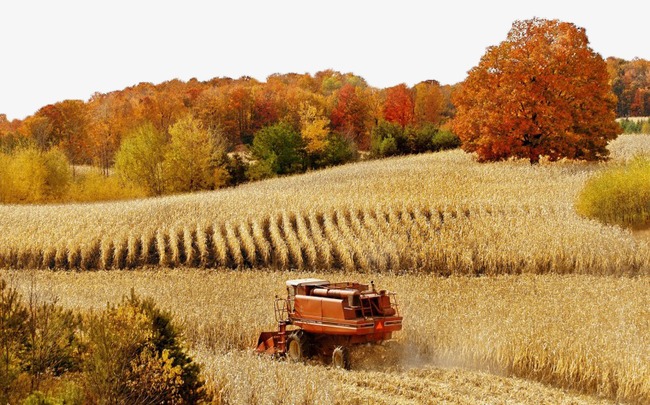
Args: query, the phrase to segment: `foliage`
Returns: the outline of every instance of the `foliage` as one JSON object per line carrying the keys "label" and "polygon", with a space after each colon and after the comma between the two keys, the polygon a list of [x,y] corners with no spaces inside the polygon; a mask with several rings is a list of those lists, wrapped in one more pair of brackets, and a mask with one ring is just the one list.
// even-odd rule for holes
{"label": "foliage", "polygon": [[131,296],[116,307],[111,307],[101,314],[89,317],[88,342],[89,357],[86,363],[85,375],[88,392],[91,400],[101,400],[110,403],[195,403],[204,398],[198,367],[185,352],[180,343],[177,328],[171,324],[171,314],[159,310],[151,299],[140,299],[132,292]]}
{"label": "foliage", "polygon": [[401,154],[420,153],[431,151],[437,151],[456,148],[460,146],[460,142],[459,138],[448,130],[443,130],[432,124],[425,124],[420,127],[407,126],[406,128],[402,128],[399,124],[386,121],[381,121],[373,130],[371,137],[371,153],[375,156],[381,157]]}
{"label": "foliage", "polygon": [[618,121],[618,122],[622,129],[623,133],[628,134],[650,134],[650,118],[645,120],[624,118],[624,119]]}
{"label": "foliage", "polygon": [[414,119],[414,104],[412,91],[404,84],[401,84],[396,86],[386,89],[386,100],[384,106],[384,119],[389,122],[398,124],[403,128],[412,123]]}
{"label": "foliage", "polygon": [[598,160],[608,157],[607,144],[621,132],[614,120],[615,98],[608,83],[607,66],[600,56],[589,47],[585,30],[569,23],[534,18],[536,19],[515,22],[505,41],[489,48],[477,66],[472,69],[455,98],[457,114],[454,120],[454,132],[460,136],[465,151],[476,152],[480,161],[502,160],[511,157],[526,158],[536,164],[543,155],[553,161],[563,158]]}
{"label": "foliage", "polygon": [[65,195],[72,180],[69,164],[64,154],[57,149],[52,149],[46,152],[42,152],[32,146],[15,151],[13,155],[0,155],[0,160],[3,164],[0,170],[1,177],[0,182],[0,202],[11,203],[32,203],[49,202],[59,200]]}
{"label": "foliage", "polygon": [[607,60],[608,69],[613,91],[617,98],[618,102],[616,111],[619,117],[642,116],[646,117],[650,115],[650,61],[642,59],[636,58],[630,61],[610,56]]}
{"label": "foliage", "polygon": [[199,122],[188,115],[169,128],[171,140],[165,151],[164,162],[166,176],[169,189],[174,192],[184,192],[211,189],[214,185],[214,170],[212,166],[213,156],[212,139],[209,132],[203,128]]}
{"label": "foliage", "polygon": [[275,173],[281,175],[300,172],[304,170],[304,143],[299,132],[295,131],[288,123],[279,123],[262,129],[255,134],[252,150],[253,156],[257,159],[261,161]]}
{"label": "foliage", "polygon": [[627,227],[640,228],[650,226],[650,159],[639,157],[626,165],[607,169],[590,179],[585,185],[576,202],[576,207],[579,213],[587,217],[594,218],[608,224],[614,224]]}
{"label": "foliage", "polygon": [[166,140],[165,135],[157,130],[151,123],[146,123],[133,130],[122,143],[115,157],[115,172],[122,181],[133,183],[142,187],[151,195],[159,195],[165,193],[167,186],[165,180],[163,163],[164,159]]}
{"label": "foliage", "polygon": [[[41,302],[32,286],[26,305],[15,288],[9,288],[4,280],[0,279],[0,397],[3,403],[15,402],[26,395],[25,403],[55,404],[68,403],[81,403],[84,399],[94,403],[197,403],[207,398],[204,391],[199,367],[186,352],[180,339],[180,331],[172,322],[171,314],[158,308],[151,299],[140,299],[133,293],[118,306],[112,306],[98,314],[90,314],[83,326],[80,317],[52,302]],[[29,388],[20,383],[22,375],[29,376]],[[47,395],[41,390],[45,380],[49,381]],[[75,372],[76,378],[68,377],[69,372]],[[51,396],[52,387],[59,393]],[[78,379],[82,385],[71,382]]]}
{"label": "foliage", "polygon": [[132,183],[125,183],[119,179],[117,175],[106,176],[94,170],[87,173],[77,175],[70,188],[67,198],[69,201],[80,202],[86,202],[103,201],[132,199],[145,197],[147,193],[144,189],[140,188]]}
{"label": "foliage", "polygon": [[323,152],[327,147],[327,139],[329,132],[329,128],[330,120],[320,111],[314,106],[310,104],[302,104],[300,112],[301,130],[301,135],[305,143],[305,149],[308,154],[317,155]]}
{"label": "foliage", "polygon": [[400,150],[405,150],[407,140],[404,133],[404,130],[399,123],[394,123],[387,121],[382,121],[374,128],[371,134],[371,153],[376,156],[389,156],[398,154]]}
{"label": "foliage", "polygon": [[45,375],[59,376],[68,371],[79,371],[81,348],[77,338],[77,334],[81,326],[79,317],[75,316],[71,310],[64,310],[54,302],[40,302],[32,291],[27,304],[28,315],[27,322],[27,342],[23,368],[31,377],[31,390],[38,390]]}
{"label": "foliage", "polygon": [[431,146],[431,150],[434,151],[444,150],[457,148],[461,146],[461,142],[458,136],[448,130],[438,130],[430,137]]}
{"label": "foliage", "polygon": [[27,326],[26,321],[28,314],[27,310],[22,302],[18,293],[15,289],[8,286],[5,280],[0,278],[0,402],[5,403],[9,403],[9,397],[12,385],[19,375],[22,368],[22,356],[27,344]]}
{"label": "foliage", "polygon": [[327,145],[321,154],[316,158],[314,166],[317,167],[326,167],[339,165],[358,160],[358,152],[355,143],[338,133],[329,133],[326,140]]}

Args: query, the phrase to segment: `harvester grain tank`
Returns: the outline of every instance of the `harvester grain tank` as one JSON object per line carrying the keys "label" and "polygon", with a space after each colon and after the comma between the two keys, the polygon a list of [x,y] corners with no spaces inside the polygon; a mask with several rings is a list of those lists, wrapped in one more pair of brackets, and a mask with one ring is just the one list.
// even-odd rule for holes
{"label": "harvester grain tank", "polygon": [[352,282],[332,283],[326,280],[307,278],[287,281],[287,298],[275,298],[275,309],[278,331],[260,333],[256,351],[280,357],[286,357],[292,361],[303,361],[313,356],[317,355],[324,359],[331,359],[331,363],[335,368],[350,368],[349,350],[352,346],[365,343],[376,344],[392,338],[392,333],[402,329],[402,318],[399,314],[395,294],[383,290],[377,291],[373,282],[369,285]]}

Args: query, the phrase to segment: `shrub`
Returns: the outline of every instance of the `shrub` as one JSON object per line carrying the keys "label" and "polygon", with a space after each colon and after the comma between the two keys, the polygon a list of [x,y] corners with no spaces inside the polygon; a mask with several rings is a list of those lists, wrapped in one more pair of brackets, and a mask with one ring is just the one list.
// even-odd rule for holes
{"label": "shrub", "polygon": [[642,124],[640,121],[628,119],[629,118],[625,118],[623,119],[618,121],[618,122],[622,129],[624,134],[637,134],[642,132]]}
{"label": "shrub", "polygon": [[330,133],[327,137],[326,146],[322,153],[316,161],[316,167],[327,167],[347,163],[358,159],[358,153],[355,143],[339,133]]}
{"label": "shrub", "polygon": [[373,128],[371,135],[371,154],[374,156],[389,156],[394,155],[400,152],[405,153],[407,145],[407,140],[404,134],[404,129],[398,124],[386,121],[382,121]]}
{"label": "shrub", "polygon": [[118,200],[122,200],[143,197],[147,195],[146,191],[132,183],[124,183],[115,175],[106,176],[98,172],[91,171],[89,173],[78,175],[69,190],[68,195],[68,199],[72,201],[83,202]]}
{"label": "shrub", "polygon": [[650,118],[644,122],[643,123],[641,127],[640,132],[644,134],[650,134]]}
{"label": "shrub", "polygon": [[89,396],[93,399],[101,399],[110,403],[195,403],[204,399],[203,384],[199,377],[199,368],[185,352],[181,344],[178,329],[171,323],[171,315],[158,309],[151,299],[140,299],[132,292],[131,296],[116,307],[109,308],[101,314],[89,317],[88,340],[89,355],[86,365],[86,379]]}
{"label": "shrub", "polygon": [[26,321],[28,314],[27,310],[21,300],[21,297],[15,289],[8,286],[4,279],[0,279],[0,403],[4,404],[9,402],[13,384],[20,374],[22,361],[21,356],[24,352],[27,342],[27,326]]}
{"label": "shrub", "polygon": [[431,142],[431,150],[436,151],[451,149],[453,149],[461,146],[461,142],[459,137],[450,131],[446,130],[438,130],[433,136]]}
{"label": "shrub", "polygon": [[605,223],[631,227],[642,227],[650,225],[650,159],[638,157],[626,166],[613,168],[605,171],[589,180],[577,199],[576,207],[579,213],[587,217],[597,219]]}

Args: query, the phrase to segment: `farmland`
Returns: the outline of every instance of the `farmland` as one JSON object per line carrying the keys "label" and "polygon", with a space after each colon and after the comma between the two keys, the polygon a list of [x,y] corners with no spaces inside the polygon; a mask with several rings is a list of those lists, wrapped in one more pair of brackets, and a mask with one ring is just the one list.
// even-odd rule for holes
{"label": "farmland", "polygon": [[[195,358],[203,364],[207,383],[218,401],[234,403],[313,402],[385,403],[444,402],[589,403],[614,401],[646,403],[650,400],[650,293],[650,248],[644,237],[577,216],[573,203],[585,180],[605,166],[616,165],[649,148],[648,137],[627,135],[613,142],[611,163],[545,162],[533,166],[520,160],[480,165],[459,151],[366,162],[214,192],[113,203],[1,207],[0,262],[3,277],[25,295],[33,288],[43,300],[56,298],[62,306],[82,311],[102,308],[133,290],[151,298],[181,321]],[[353,353],[358,369],[347,374],[316,364],[296,365],[257,358],[249,350],[261,330],[274,330],[272,296],[283,294],[285,279],[301,277],[371,280],[398,293],[405,328],[394,347],[382,347]],[[49,268],[101,271],[61,272]]]}
{"label": "farmland", "polygon": [[[367,162],[310,173],[302,176],[276,179],[218,192],[192,194],[114,203],[0,207],[4,230],[0,235],[0,267],[33,268],[119,269],[146,266],[226,267],[231,268],[270,267],[282,269],[353,270],[380,272],[424,272],[442,275],[461,274],[577,273],[582,274],[648,274],[650,261],[647,245],[640,244],[630,232],[578,217],[572,204],[584,181],[600,166],[594,164],[564,162],[531,166],[525,162],[514,161],[484,165],[475,163],[469,155],[456,151]],[[614,155],[621,161],[648,144],[630,135],[614,144]]]}

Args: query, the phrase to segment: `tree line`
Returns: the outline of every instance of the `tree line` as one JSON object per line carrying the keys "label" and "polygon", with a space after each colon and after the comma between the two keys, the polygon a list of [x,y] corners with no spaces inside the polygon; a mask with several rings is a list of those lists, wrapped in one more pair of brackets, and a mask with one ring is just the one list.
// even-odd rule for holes
{"label": "tree line", "polygon": [[[10,122],[0,115],[0,159],[8,163],[0,171],[5,181],[0,183],[0,202],[27,202],[88,200],[90,191],[110,188],[115,198],[212,189],[275,176],[301,172],[357,160],[361,151],[381,156],[441,149],[440,139],[434,140],[453,114],[450,98],[453,88],[428,80],[411,87],[401,84],[385,90],[371,87],[359,76],[329,70],[313,74],[272,74],[264,83],[248,77],[236,79],[217,78],[204,82],[174,80],[156,85],[145,83],[108,94],[95,94],[89,101],[69,100],[46,106],[24,120]],[[39,175],[38,167],[47,166],[55,154],[60,163],[67,159],[70,169],[68,174],[63,164],[57,164],[58,171],[48,179]],[[391,132],[385,141],[386,132],[379,130],[386,122],[419,139],[416,144],[399,141],[403,136]],[[107,179],[77,173],[79,165],[93,165],[101,170]],[[112,173],[132,187],[130,194],[107,177]],[[27,156],[31,157],[33,164],[21,166]],[[391,147],[378,147],[382,143],[391,143]],[[113,197],[103,191],[102,199]],[[54,192],[54,183],[60,191]],[[458,146],[453,142],[448,147]]]}
{"label": "tree line", "polygon": [[[61,153],[70,164],[72,180],[77,179],[77,165],[95,165],[107,176],[114,171],[120,180],[149,195],[210,189],[340,164],[357,159],[360,151],[377,157],[444,149],[461,145],[467,152],[476,152],[480,161],[506,159],[512,157],[527,158],[535,164],[541,157],[595,160],[607,158],[606,144],[622,131],[613,120],[614,116],[650,115],[650,62],[643,60],[603,59],[589,47],[585,29],[555,20],[535,19],[515,22],[506,40],[490,48],[463,83],[445,87],[430,79],[409,87],[403,84],[384,89],[370,87],[361,76],[329,70],[308,74],[273,74],[264,83],[249,77],[212,79],[204,82],[173,80],[156,85],[144,82],[117,92],[93,95],[89,101],[67,100],[44,107],[22,121],[0,118],[0,159],[7,162],[0,188],[19,185],[29,177],[37,177],[41,167],[62,166]],[[27,154],[42,161],[23,174],[15,174]],[[41,189],[49,190],[56,181],[42,176]],[[102,189],[94,184],[76,185],[79,190]],[[27,202],[30,198],[6,198],[1,201]],[[51,191],[48,200],[57,200]]]}

